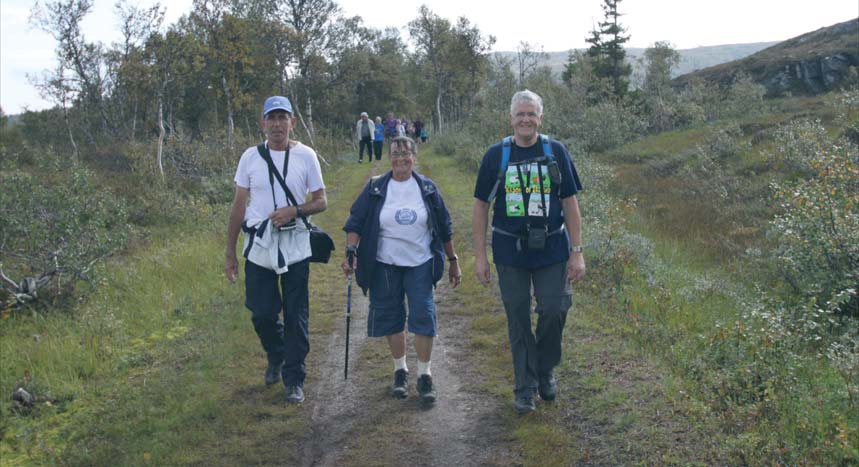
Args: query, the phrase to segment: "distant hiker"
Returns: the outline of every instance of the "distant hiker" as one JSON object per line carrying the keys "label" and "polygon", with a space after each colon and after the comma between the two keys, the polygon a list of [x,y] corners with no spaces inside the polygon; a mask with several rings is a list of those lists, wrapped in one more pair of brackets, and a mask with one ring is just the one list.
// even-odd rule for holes
{"label": "distant hiker", "polygon": [[382,124],[381,117],[377,116],[375,119],[374,132],[373,147],[373,151],[375,156],[375,160],[381,160],[382,153],[384,142],[384,125]]}
{"label": "distant hiker", "polygon": [[375,124],[369,120],[367,112],[362,112],[359,119],[356,124],[356,136],[359,141],[359,163],[363,162],[363,158],[365,146],[366,146],[368,156],[368,160],[372,160],[373,152],[372,142],[374,137],[375,128]]}
{"label": "distant hiker", "polygon": [[[511,102],[510,116],[513,135],[491,146],[484,155],[480,166],[474,193],[475,199],[472,218],[476,276],[484,286],[490,283],[491,273],[486,253],[486,234],[489,204],[494,200],[492,248],[502,300],[506,311],[515,380],[514,389],[516,410],[521,414],[535,410],[535,389],[544,401],[555,400],[558,385],[552,371],[561,359],[562,334],[568,310],[572,303],[572,282],[578,282],[585,277],[585,263],[582,252],[580,213],[576,195],[581,189],[580,179],[564,144],[537,133],[543,117],[542,99],[536,94],[526,90],[515,93]],[[531,294],[532,286],[536,300],[537,325],[535,336],[531,326]]]}
{"label": "distant hiker", "polygon": [[384,123],[385,125],[385,142],[389,145],[392,139],[397,136],[397,120],[393,116],[393,112],[388,112]]}
{"label": "distant hiker", "polygon": [[423,124],[421,120],[418,118],[413,121],[413,129],[414,135],[416,140],[422,136],[421,132],[423,128]]}
{"label": "distant hiker", "polygon": [[[261,150],[269,153],[274,166],[282,174],[293,197],[299,204],[293,205],[270,170],[259,147],[250,147],[241,156],[235,176],[235,195],[228,222],[225,273],[230,282],[235,282],[238,276],[236,244],[240,228],[246,233],[244,241],[246,306],[251,312],[253,325],[269,360],[264,379],[267,385],[274,384],[280,376],[286,388],[287,403],[299,403],[304,400],[305,358],[309,350],[309,336],[308,332],[309,304],[308,293],[310,244],[309,233],[303,222],[296,222],[297,217],[310,215],[326,210],[327,200],[319,162],[314,150],[289,138],[294,122],[291,103],[286,97],[272,96],[265,101],[260,123],[267,138]],[[282,309],[283,322],[277,318]],[[309,193],[312,199],[303,203]]]}
{"label": "distant hiker", "polygon": [[[394,382],[391,392],[395,397],[404,398],[408,395],[408,368],[406,364],[406,338],[405,325],[408,320],[408,332],[414,334],[414,344],[418,359],[417,391],[423,402],[434,402],[437,396],[430,369],[432,347],[437,325],[433,288],[444,272],[444,254],[450,264],[448,275],[453,288],[461,282],[461,271],[453,245],[451,220],[441,195],[433,181],[413,170],[416,162],[416,144],[405,136],[392,139],[389,153],[392,170],[369,181],[354,203],[343,230],[347,233],[347,258],[341,266],[347,276],[355,270],[358,284],[366,295],[369,288],[368,337],[386,337],[394,363]],[[358,260],[352,264],[348,263],[351,256]],[[408,297],[408,314],[404,303]]]}
{"label": "distant hiker", "polygon": [[428,137],[428,131],[426,127],[422,127],[420,134],[422,144],[423,143],[425,143],[427,141]]}
{"label": "distant hiker", "polygon": [[397,122],[397,128],[396,126],[397,132],[397,136],[400,137],[404,137],[406,136],[405,129],[403,122],[403,121],[398,119]]}

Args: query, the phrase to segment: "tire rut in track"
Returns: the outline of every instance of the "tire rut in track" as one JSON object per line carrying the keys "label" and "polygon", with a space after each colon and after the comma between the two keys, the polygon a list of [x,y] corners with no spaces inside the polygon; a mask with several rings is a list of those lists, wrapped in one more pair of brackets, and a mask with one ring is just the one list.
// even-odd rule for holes
{"label": "tire rut in track", "polygon": [[310,415],[310,430],[303,443],[301,461],[302,466],[318,466],[335,465],[356,423],[365,418],[362,412],[368,409],[359,397],[367,383],[367,377],[354,370],[354,364],[366,342],[366,318],[367,300],[353,282],[352,299],[352,319],[350,331],[350,373],[348,379],[344,379],[345,333],[345,326],[331,334],[324,350],[317,361],[312,362],[312,366],[320,370],[309,378],[306,410]]}

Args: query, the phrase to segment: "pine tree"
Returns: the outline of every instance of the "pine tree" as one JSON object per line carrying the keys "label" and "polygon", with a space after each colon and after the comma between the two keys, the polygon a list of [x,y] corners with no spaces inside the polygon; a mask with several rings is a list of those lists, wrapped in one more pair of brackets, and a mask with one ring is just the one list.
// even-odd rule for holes
{"label": "pine tree", "polygon": [[624,35],[626,29],[619,23],[618,19],[621,15],[618,11],[618,5],[624,0],[603,0],[602,8],[604,13],[604,19],[591,32],[591,37],[584,39],[591,45],[586,54],[595,59],[595,71],[597,76],[611,79],[614,95],[619,97],[624,95],[627,91],[632,68],[625,60],[626,55],[623,45],[630,40],[630,35]]}

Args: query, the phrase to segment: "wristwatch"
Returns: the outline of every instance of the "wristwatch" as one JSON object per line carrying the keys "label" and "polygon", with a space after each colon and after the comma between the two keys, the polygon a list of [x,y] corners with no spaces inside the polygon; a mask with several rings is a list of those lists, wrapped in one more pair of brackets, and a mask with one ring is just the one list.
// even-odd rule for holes
{"label": "wristwatch", "polygon": [[302,212],[300,206],[296,205],[296,217],[302,217]]}
{"label": "wristwatch", "polygon": [[583,249],[581,245],[576,245],[578,246],[571,246],[570,248],[570,252],[573,253],[580,253],[584,250]]}
{"label": "wristwatch", "polygon": [[458,255],[454,254],[453,256],[447,258],[449,262],[454,262],[458,260]]}

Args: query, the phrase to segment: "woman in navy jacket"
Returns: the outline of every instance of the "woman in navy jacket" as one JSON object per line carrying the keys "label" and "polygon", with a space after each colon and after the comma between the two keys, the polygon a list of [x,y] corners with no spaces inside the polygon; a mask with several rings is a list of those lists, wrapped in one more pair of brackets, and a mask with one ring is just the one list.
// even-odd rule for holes
{"label": "woman in navy jacket", "polygon": [[[344,230],[347,234],[347,258],[341,266],[345,274],[356,273],[358,284],[366,295],[369,289],[368,336],[387,338],[395,368],[392,396],[403,398],[408,396],[408,370],[405,360],[406,321],[414,339],[418,362],[417,391],[422,401],[430,403],[437,399],[430,369],[432,345],[437,323],[433,293],[436,282],[443,276],[445,254],[450,264],[449,279],[453,287],[459,286],[461,273],[452,239],[451,219],[440,193],[432,180],[414,171],[416,160],[416,144],[406,136],[392,139],[389,152],[392,170],[370,180],[352,206]],[[408,296],[408,314],[404,301]]]}

